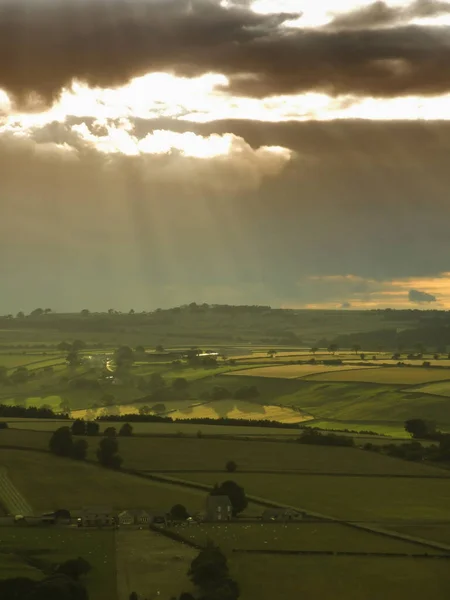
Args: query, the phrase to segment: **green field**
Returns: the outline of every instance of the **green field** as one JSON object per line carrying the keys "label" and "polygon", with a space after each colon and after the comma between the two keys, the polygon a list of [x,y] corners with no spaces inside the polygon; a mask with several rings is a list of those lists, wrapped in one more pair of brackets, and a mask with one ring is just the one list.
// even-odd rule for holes
{"label": "green field", "polygon": [[241,586],[242,599],[247,600],[264,600],[300,598],[311,600],[336,599],[363,600],[421,600],[429,595],[437,600],[447,600],[450,587],[450,578],[447,561],[433,560],[341,557],[307,557],[295,556],[247,555],[233,555],[232,562],[232,573]]}
{"label": "green field", "polygon": [[436,369],[420,367],[380,367],[380,368],[344,370],[307,376],[309,380],[333,382],[369,383],[403,385],[417,385],[437,381],[450,380],[450,369]]}
{"label": "green field", "polygon": [[108,470],[89,464],[56,457],[52,455],[24,450],[8,450],[2,449],[0,459],[0,464],[5,467],[12,482],[37,513],[64,508],[71,510],[93,505],[107,505],[117,509],[147,507],[151,509],[165,511],[170,509],[175,503],[182,503],[193,511],[201,509],[205,501],[203,492],[166,484],[158,484],[146,479]]}
{"label": "green field", "polygon": [[[247,493],[257,497],[268,498],[277,502],[301,508],[339,519],[385,525],[395,529],[395,524],[416,526],[438,521],[450,522],[450,479],[425,480],[418,478],[373,477],[369,478],[359,477],[333,476],[321,477],[309,475],[282,475],[235,473],[232,478],[245,487]],[[212,485],[223,480],[223,473],[192,473],[188,474],[179,473],[178,477]]]}
{"label": "green field", "polygon": [[303,364],[299,365],[279,365],[253,368],[249,371],[248,369],[234,372],[234,375],[243,375],[257,377],[282,378],[293,379],[309,376],[330,373],[328,374],[339,373],[342,371],[350,371],[362,369],[376,369],[379,367],[367,366],[340,365],[336,366],[316,365]]}
{"label": "green field", "polygon": [[205,545],[209,539],[214,541],[222,550],[230,554],[234,550],[264,550],[309,551],[357,552],[383,552],[421,554],[427,552],[436,554],[440,551],[426,550],[422,546],[399,540],[377,535],[336,523],[306,521],[297,523],[254,523],[204,524],[189,527],[181,526],[172,528],[184,537],[201,545]]}
{"label": "green field", "polygon": [[198,553],[187,545],[183,545],[151,531],[131,530],[120,528],[116,534],[116,549],[118,598],[127,600],[130,596],[131,592],[136,591],[140,598],[146,598],[151,599],[159,597],[165,600],[174,597],[178,598],[180,593],[191,589],[192,585],[187,577],[187,573],[191,562]]}
{"label": "green field", "polygon": [[[285,442],[253,441],[188,437],[143,437],[119,438],[119,446],[124,468],[146,471],[173,471],[194,470],[219,472],[224,470],[226,462],[230,460],[236,461],[240,470],[286,472],[293,471],[307,473],[332,473],[427,476],[450,476],[450,472],[423,464],[411,462],[353,448],[314,446]],[[50,433],[10,430],[0,431],[0,446],[16,446],[25,448],[47,450]],[[95,452],[101,437],[87,437],[89,457],[95,461]],[[76,468],[81,464],[74,462]],[[57,461],[53,456],[48,458]]]}
{"label": "green field", "polygon": [[25,558],[17,553],[24,553],[32,557],[37,557],[45,563],[55,564],[80,556],[86,559],[92,565],[92,570],[84,580],[89,593],[91,600],[113,600],[117,598],[116,591],[116,568],[115,555],[114,532],[109,530],[96,530],[90,531],[74,529],[65,529],[8,528],[2,527],[0,541],[0,578],[24,576],[39,579],[43,577],[43,573],[38,569],[27,564]]}

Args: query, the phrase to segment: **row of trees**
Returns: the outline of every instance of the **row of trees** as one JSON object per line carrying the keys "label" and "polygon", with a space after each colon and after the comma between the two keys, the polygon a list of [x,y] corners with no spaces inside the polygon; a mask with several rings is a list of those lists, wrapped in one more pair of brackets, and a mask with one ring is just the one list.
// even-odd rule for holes
{"label": "row of trees", "polygon": [[[85,460],[87,456],[88,446],[88,442],[84,439],[74,439],[71,429],[67,426],[57,429],[52,435],[49,442],[49,451],[58,456],[70,458],[77,460]],[[115,428],[109,428],[110,430],[100,442],[96,452],[97,460],[103,467],[114,469],[120,469],[122,462],[122,458],[119,454],[119,445],[115,435]]]}

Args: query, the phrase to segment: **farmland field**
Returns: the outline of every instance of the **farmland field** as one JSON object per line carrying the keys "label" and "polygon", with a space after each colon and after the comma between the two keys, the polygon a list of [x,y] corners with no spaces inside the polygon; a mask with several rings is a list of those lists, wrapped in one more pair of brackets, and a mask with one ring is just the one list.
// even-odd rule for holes
{"label": "farmland field", "polygon": [[239,582],[241,586],[243,600],[252,599],[265,600],[299,598],[306,598],[310,600],[321,600],[327,598],[353,600],[421,600],[429,595],[436,600],[447,600],[450,586],[450,578],[447,561],[436,560],[371,558],[339,557],[312,557],[248,555],[233,555],[231,563],[232,573]]}
{"label": "farmland field", "polygon": [[164,600],[173,597],[178,597],[181,592],[191,589],[191,584],[188,579],[187,574],[190,564],[197,554],[196,550],[166,538],[151,531],[129,530],[121,527],[116,533],[116,551],[118,590],[119,600],[129,598],[132,591],[136,591],[140,598],[146,598],[150,600],[158,596]]}
{"label": "farmland field", "polygon": [[[237,461],[239,470],[272,471],[276,472],[293,471],[304,473],[329,473],[410,475],[415,476],[450,476],[450,472],[426,465],[406,461],[352,448],[329,448],[321,446],[310,446],[286,442],[253,441],[184,437],[143,437],[119,438],[119,450],[124,462],[124,468],[146,471],[212,471],[218,476],[225,471],[225,465],[228,460]],[[9,429],[0,432],[0,447],[14,445],[43,450],[47,450],[50,437],[48,432],[21,431]],[[95,451],[99,441],[99,437],[87,437],[89,457],[95,460]],[[58,461],[55,457],[43,455],[42,460]],[[8,452],[1,450],[2,456]],[[77,468],[80,463],[73,463]]]}
{"label": "farmland field", "polygon": [[[423,480],[419,478],[364,478],[337,476],[317,477],[305,474],[298,475],[243,474],[237,473],[232,476],[237,482],[244,486],[248,494],[259,497],[269,498],[275,501],[340,519],[376,523],[394,529],[396,524],[405,525],[421,525],[426,526],[427,522],[450,521],[450,479]],[[199,474],[193,473],[183,478],[212,485],[223,480],[222,474]]]}
{"label": "farmland field", "polygon": [[441,396],[450,397],[450,381],[445,381],[443,382],[433,383],[414,389],[414,392],[418,393],[436,395]]}
{"label": "farmland field", "polygon": [[57,457],[47,454],[24,450],[2,450],[0,460],[2,466],[6,467],[10,479],[36,512],[54,510],[60,508],[79,509],[85,506],[106,504],[118,509],[147,507],[159,510],[167,510],[176,503],[181,503],[193,510],[200,510],[204,504],[204,493],[175,486],[154,483],[145,479],[83,463]]}
{"label": "farmland field", "polygon": [[246,550],[278,550],[293,551],[298,550],[348,552],[386,552],[420,554],[425,552],[423,547],[407,542],[375,535],[361,530],[350,528],[342,524],[327,522],[312,522],[305,521],[298,523],[253,523],[203,524],[193,527],[173,527],[184,537],[205,546],[208,539],[212,540],[224,551],[230,554],[233,549]]}
{"label": "farmland field", "polygon": [[1,531],[0,544],[0,578],[19,576],[25,576],[39,579],[44,576],[38,569],[27,565],[24,559],[14,553],[25,552],[32,556],[35,551],[40,558],[49,563],[58,563],[80,556],[86,559],[92,566],[92,570],[87,576],[85,580],[91,600],[112,600],[116,598],[115,554],[114,539],[114,533],[109,530],[96,530],[90,531],[74,529],[65,529],[7,528],[3,527]]}
{"label": "farmland field", "polygon": [[338,365],[334,366],[320,365],[312,365],[302,364],[300,365],[279,365],[263,367],[259,368],[245,369],[241,371],[234,371],[232,375],[242,375],[256,377],[280,378],[295,379],[312,375],[345,371],[351,371],[361,369],[377,369],[377,367],[350,365]]}
{"label": "farmland field", "polygon": [[450,369],[429,369],[422,367],[383,367],[373,369],[343,370],[315,375],[309,376],[309,380],[337,382],[355,382],[402,385],[415,385],[435,381],[450,380]]}

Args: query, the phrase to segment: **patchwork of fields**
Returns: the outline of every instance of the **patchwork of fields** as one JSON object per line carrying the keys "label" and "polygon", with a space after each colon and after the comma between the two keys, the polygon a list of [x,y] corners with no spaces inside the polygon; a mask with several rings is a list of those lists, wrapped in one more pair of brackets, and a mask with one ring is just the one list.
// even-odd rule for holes
{"label": "patchwork of fields", "polygon": [[259,368],[246,369],[241,371],[234,371],[232,375],[244,375],[256,377],[265,377],[282,378],[295,379],[312,375],[327,373],[334,374],[335,372],[350,371],[361,369],[375,369],[378,367],[351,365],[338,365],[334,366],[302,364],[300,365],[282,365],[270,366]]}
{"label": "patchwork of fields", "polygon": [[414,385],[437,381],[450,380],[450,369],[429,369],[422,367],[382,367],[378,368],[354,370],[349,371],[345,369],[335,372],[330,372],[309,376],[310,380],[337,382],[354,382],[383,384],[404,385]]}

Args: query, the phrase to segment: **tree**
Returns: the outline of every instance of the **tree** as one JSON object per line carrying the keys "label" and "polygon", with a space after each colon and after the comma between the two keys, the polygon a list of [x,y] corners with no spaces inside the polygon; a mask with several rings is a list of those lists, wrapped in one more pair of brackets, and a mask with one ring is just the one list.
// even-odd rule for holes
{"label": "tree", "polygon": [[90,315],[90,311],[87,309],[82,309],[80,313],[82,317],[88,317]]}
{"label": "tree", "polygon": [[85,575],[90,572],[92,568],[89,562],[81,557],[76,558],[68,560],[58,566],[55,573],[63,574],[77,581],[82,575]]}
{"label": "tree", "polygon": [[94,421],[88,421],[86,424],[86,434],[89,436],[94,436],[98,435],[100,427],[99,428],[99,423],[98,423]]}
{"label": "tree", "polygon": [[19,311],[16,316],[17,319],[24,319],[25,317],[25,315],[23,311]]}
{"label": "tree", "polygon": [[122,458],[118,454],[118,443],[116,438],[109,437],[105,437],[100,443],[97,452],[97,458],[101,465],[107,468],[118,469],[120,468],[122,462]]}
{"label": "tree", "polygon": [[152,390],[156,391],[165,388],[166,384],[166,382],[161,374],[157,372],[150,374],[150,377],[149,382],[152,389]]}
{"label": "tree", "polygon": [[352,349],[355,354],[355,355],[361,350],[361,346],[358,344],[354,344],[352,347]]}
{"label": "tree", "polygon": [[189,517],[190,516],[186,509],[184,505],[178,504],[172,507],[170,511],[170,516],[173,520],[178,521],[186,521]]}
{"label": "tree", "polygon": [[314,356],[316,353],[319,349],[316,347],[312,347],[310,350],[310,351]]}
{"label": "tree", "polygon": [[62,341],[57,345],[57,349],[64,352],[68,352],[72,350],[72,344],[66,341]]}
{"label": "tree", "polygon": [[329,353],[335,354],[338,349],[338,348],[337,344],[333,343],[334,344],[330,344],[327,349]]}
{"label": "tree", "polygon": [[34,310],[30,313],[30,316],[34,317],[38,317],[43,315],[44,314],[44,310],[42,308],[38,308]]}
{"label": "tree", "polygon": [[209,600],[236,600],[239,596],[239,588],[236,582],[230,578],[228,566],[226,557],[219,548],[209,541],[207,545],[192,562],[188,574],[193,584],[197,586],[203,598]]}
{"label": "tree", "polygon": [[134,352],[131,347],[127,346],[122,346],[116,350],[115,355],[115,359],[117,366],[118,370],[129,368],[131,367],[134,361]]}
{"label": "tree", "polygon": [[244,510],[248,504],[244,488],[240,486],[234,481],[229,480],[222,483],[220,486],[216,485],[211,492],[211,496],[228,496],[232,505],[233,516],[236,516]]}
{"label": "tree", "polygon": [[[360,355],[360,359],[363,360],[365,360],[366,356],[365,353],[361,353]],[[372,357],[375,359],[376,359],[376,356]]]}
{"label": "tree", "polygon": [[64,426],[54,431],[50,439],[49,444],[49,448],[52,453],[59,456],[71,456],[73,449],[73,444],[72,435],[69,426]]}
{"label": "tree", "polygon": [[232,460],[231,460],[226,463],[226,470],[231,473],[236,471],[237,469],[237,463]]}
{"label": "tree", "polygon": [[131,592],[129,596],[129,600],[139,600],[138,595],[135,591]]}
{"label": "tree", "polygon": [[146,405],[139,408],[139,414],[142,415],[148,415],[151,411],[150,407]]}
{"label": "tree", "polygon": [[80,365],[81,363],[79,356],[77,351],[72,349],[68,354],[66,358],[67,363],[68,362],[69,366],[73,368]]}
{"label": "tree", "polygon": [[73,422],[73,423],[71,427],[71,431],[73,435],[85,435],[86,433],[86,424],[84,420],[82,419],[78,419]]}
{"label": "tree", "polygon": [[156,346],[155,351],[158,353],[163,353],[164,351],[164,347],[160,344]]}
{"label": "tree", "polygon": [[124,423],[126,424],[123,424],[119,431],[119,436],[125,436],[127,437],[132,436],[133,432],[133,427],[128,423]]}
{"label": "tree", "polygon": [[61,573],[56,573],[35,584],[34,588],[25,600],[88,600],[88,595],[85,587],[78,581]]}
{"label": "tree", "polygon": [[426,438],[435,433],[436,429],[435,425],[422,419],[410,419],[405,422],[405,430],[412,435],[413,438]]}
{"label": "tree", "polygon": [[105,436],[111,438],[115,438],[117,434],[117,431],[115,427],[111,426],[110,426],[106,428],[103,434]]}
{"label": "tree", "polygon": [[180,392],[186,391],[188,387],[188,381],[184,378],[180,377],[173,380],[172,385],[172,387],[175,391]]}
{"label": "tree", "polygon": [[84,460],[86,459],[88,444],[86,440],[82,439],[79,439],[74,442],[73,443],[72,452],[71,457],[77,460]]}
{"label": "tree", "polygon": [[128,314],[130,315],[134,315],[135,314],[135,310],[134,309],[130,309]]}
{"label": "tree", "polygon": [[267,353],[267,357],[268,355],[270,358],[274,358],[277,353],[278,352],[274,349],[270,349]]}
{"label": "tree", "polygon": [[140,345],[135,348],[135,352],[139,354],[145,354],[146,352],[145,347],[141,345]]}
{"label": "tree", "polygon": [[3,600],[22,600],[28,598],[36,585],[35,580],[23,577],[17,577],[8,579],[0,580],[0,598]]}

